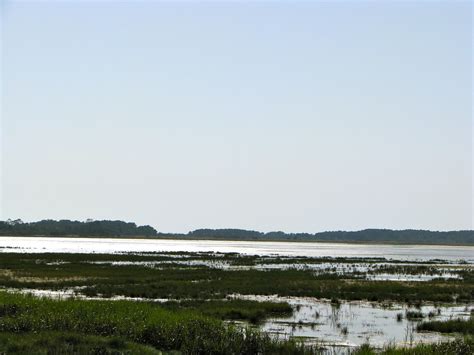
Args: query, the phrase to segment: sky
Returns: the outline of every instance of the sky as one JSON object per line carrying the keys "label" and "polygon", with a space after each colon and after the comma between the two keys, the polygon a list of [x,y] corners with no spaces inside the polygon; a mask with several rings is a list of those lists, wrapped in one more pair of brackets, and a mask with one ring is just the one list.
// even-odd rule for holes
{"label": "sky", "polygon": [[118,219],[151,225],[163,232],[185,232],[199,228],[240,228],[264,231],[311,232],[373,228],[450,230],[473,229],[472,5],[470,1],[224,1],[217,2],[191,1],[34,1],[26,2],[1,0],[1,172],[0,219],[20,218],[27,222],[43,219]]}

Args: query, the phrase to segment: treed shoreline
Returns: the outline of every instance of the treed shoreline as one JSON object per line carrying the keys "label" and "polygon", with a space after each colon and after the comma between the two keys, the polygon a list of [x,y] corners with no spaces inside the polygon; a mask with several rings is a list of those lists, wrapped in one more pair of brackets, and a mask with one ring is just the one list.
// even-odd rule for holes
{"label": "treed shoreline", "polygon": [[474,230],[453,231],[405,230],[377,229],[367,229],[359,231],[333,231],[312,233],[287,233],[279,231],[266,233],[257,231],[238,229],[200,229],[184,233],[163,233],[148,225],[140,226],[132,222],[104,220],[100,221],[90,220],[84,222],[67,220],[44,220],[36,222],[24,222],[18,219],[14,220],[0,221],[0,236],[31,236],[64,237],[105,237],[170,239],[241,241],[260,241],[323,242],[360,243],[413,244],[440,245],[474,245]]}

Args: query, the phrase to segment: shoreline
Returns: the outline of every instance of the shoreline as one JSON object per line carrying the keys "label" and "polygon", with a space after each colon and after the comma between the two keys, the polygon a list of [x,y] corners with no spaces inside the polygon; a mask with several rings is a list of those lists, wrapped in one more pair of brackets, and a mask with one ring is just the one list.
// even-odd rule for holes
{"label": "shoreline", "polygon": [[0,238],[49,238],[94,239],[119,239],[142,240],[166,240],[189,241],[212,241],[247,242],[260,242],[283,243],[306,243],[329,244],[346,244],[369,245],[383,245],[406,246],[451,246],[458,247],[463,246],[470,247],[474,247],[474,243],[446,243],[412,242],[382,241],[364,241],[336,240],[332,241],[328,240],[303,240],[281,239],[266,239],[262,240],[256,239],[219,238],[205,237],[201,238],[195,237],[187,237],[183,238],[170,236],[156,236],[152,237],[140,236],[90,236],[68,235],[12,235],[0,235]]}

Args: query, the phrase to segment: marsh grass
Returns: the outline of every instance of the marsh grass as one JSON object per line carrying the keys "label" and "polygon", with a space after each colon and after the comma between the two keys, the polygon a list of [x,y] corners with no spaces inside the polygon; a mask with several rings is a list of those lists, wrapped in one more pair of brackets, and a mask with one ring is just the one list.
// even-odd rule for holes
{"label": "marsh grass", "polygon": [[168,351],[177,350],[187,354],[247,354],[270,353],[307,354],[315,353],[314,349],[294,341],[282,341],[274,339],[254,329],[235,327],[213,318],[207,317],[193,310],[172,311],[150,303],[123,301],[112,302],[106,301],[64,300],[39,299],[29,296],[0,292],[0,304],[9,309],[16,308],[15,314],[0,317],[0,333],[25,334],[40,332],[68,332],[105,337],[118,337],[126,341],[151,346],[156,349]]}
{"label": "marsh grass", "polygon": [[465,334],[474,335],[474,316],[470,315],[472,316],[468,320],[459,319],[452,319],[444,321],[429,321],[420,323],[417,327],[417,331],[432,331],[444,333],[458,333]]}
{"label": "marsh grass", "polygon": [[271,316],[279,317],[287,317],[292,315],[294,309],[286,302],[262,302],[245,300],[231,299],[229,300],[192,300],[167,302],[162,304],[164,308],[176,310],[188,309],[195,310],[205,315],[224,320],[246,320],[253,323],[257,323]]}
{"label": "marsh grass", "polygon": [[474,342],[472,338],[468,338],[460,338],[453,341],[434,344],[419,344],[415,346],[405,348],[393,346],[388,346],[381,350],[375,349],[368,344],[363,345],[353,351],[351,355],[472,355],[474,352]]}
{"label": "marsh grass", "polygon": [[405,314],[407,319],[410,320],[420,320],[424,318],[425,318],[425,316],[421,311],[417,311],[407,310]]}
{"label": "marsh grass", "polygon": [[[146,302],[69,300],[56,301],[0,292],[0,330],[4,346],[22,347],[20,339],[22,335],[40,334],[31,341],[45,342],[53,349],[69,349],[70,345],[65,339],[84,336],[85,342],[77,345],[78,353],[90,346],[88,354],[94,349],[105,354],[121,349],[133,353],[147,353],[136,349],[141,346],[154,350],[199,354],[294,354],[315,353],[319,350],[294,341],[277,341],[251,327],[245,328],[227,324],[221,320],[244,320],[256,323],[270,316],[290,316],[292,311],[289,303],[260,302],[234,299],[228,296],[235,294],[254,295],[306,296],[329,299],[336,310],[342,300],[361,300],[378,301],[388,304],[393,301],[401,301],[420,308],[425,301],[443,303],[472,301],[474,293],[474,277],[469,270],[458,271],[462,279],[421,282],[363,280],[357,272],[351,275],[300,268],[259,270],[245,267],[263,263],[379,263],[386,259],[330,258],[299,258],[244,256],[237,254],[195,253],[179,253],[74,254],[28,254],[2,253],[0,260],[0,286],[22,289],[41,289],[60,290],[73,287],[86,296],[112,297],[117,296],[142,297]],[[176,261],[206,261],[238,266],[230,269],[222,269],[193,264],[185,265]],[[408,270],[405,265],[394,265],[392,271],[434,273],[431,267],[417,265]],[[425,321],[420,330],[459,329],[458,325],[434,325]],[[418,346],[415,354],[434,354],[433,350],[454,349],[437,346]],[[146,300],[155,298],[178,299],[161,305]],[[386,353],[407,354],[404,349],[386,348]],[[456,345],[462,350],[469,343],[463,342]],[[422,318],[406,314],[408,319],[422,320]],[[350,332],[340,326],[342,333]],[[129,264],[140,261],[147,264]],[[457,331],[468,335],[472,332]]]}
{"label": "marsh grass", "polygon": [[[301,269],[275,270],[227,270],[199,266],[179,265],[172,262],[178,258],[213,261],[224,261],[235,264],[251,264],[257,261],[287,260],[262,257],[238,257],[233,254],[191,253],[131,254],[27,254],[3,253],[0,262],[0,286],[21,289],[29,288],[59,290],[67,288],[81,287],[80,292],[87,296],[113,297],[118,296],[150,298],[193,299],[219,299],[235,293],[266,295],[277,294],[281,296],[305,296],[330,299],[353,300],[418,302],[427,301],[444,303],[448,302],[472,302],[474,291],[474,281],[469,272],[465,272],[462,280],[436,280],[425,282],[378,281],[362,280],[356,275],[340,275],[332,273],[316,273],[310,270]],[[106,261],[161,261],[168,262],[155,267],[140,265],[118,265],[95,263]],[[326,260],[341,260],[324,258]]]}
{"label": "marsh grass", "polygon": [[38,355],[61,354],[73,355],[84,354],[119,355],[125,354],[161,355],[163,353],[149,346],[139,344],[127,341],[117,337],[104,337],[68,332],[40,332],[38,333],[0,333],[0,352],[7,354],[20,354],[29,355],[34,353]]}

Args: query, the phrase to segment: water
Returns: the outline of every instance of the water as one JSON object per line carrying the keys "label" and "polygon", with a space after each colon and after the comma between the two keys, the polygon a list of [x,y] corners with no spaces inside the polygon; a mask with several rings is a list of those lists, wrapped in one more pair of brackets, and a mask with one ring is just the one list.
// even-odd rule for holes
{"label": "water", "polygon": [[130,252],[206,252],[239,253],[251,255],[272,255],[318,257],[379,257],[399,260],[422,261],[437,259],[456,261],[462,260],[474,264],[474,246],[407,245],[371,244],[328,243],[316,242],[269,242],[247,241],[184,240],[172,239],[136,239],[114,238],[70,238],[48,237],[0,237],[0,252],[28,252],[32,253],[47,252],[70,253],[107,253]]}
{"label": "water", "polygon": [[[254,295],[233,295],[228,298],[260,301],[287,302],[293,306],[293,315],[286,317],[269,318],[259,325],[259,328],[269,334],[282,339],[299,338],[310,344],[316,344],[332,348],[332,353],[339,354],[346,354],[348,349],[368,343],[375,347],[381,348],[389,344],[403,346],[420,343],[434,343],[454,339],[453,335],[445,335],[435,332],[416,332],[416,324],[421,321],[406,320],[406,310],[421,312],[426,316],[421,320],[444,320],[455,318],[469,319],[473,305],[457,305],[436,307],[432,305],[425,305],[417,309],[404,304],[392,303],[388,305],[363,301],[343,301],[337,305],[333,305],[329,301],[308,297],[289,297]],[[81,286],[73,289],[57,290],[25,289],[3,289],[9,292],[15,292],[56,299],[66,299],[73,298],[93,300],[104,300],[100,297],[90,297],[80,294]],[[112,301],[121,300],[155,302],[166,302],[172,299],[152,299],[133,297],[115,296],[106,300]],[[397,319],[397,314],[402,314],[402,319]]]}
{"label": "water", "polygon": [[[367,263],[322,263],[316,264],[306,263],[286,264],[284,263],[272,264],[259,263],[255,265],[232,265],[227,262],[219,260],[195,260],[191,259],[181,260],[177,259],[184,256],[173,254],[174,260],[146,261],[83,261],[84,263],[99,264],[114,266],[139,266],[157,269],[162,269],[164,265],[171,264],[176,267],[185,266],[189,266],[193,267],[200,266],[224,270],[259,270],[263,271],[272,270],[286,270],[290,269],[315,271],[315,274],[335,273],[340,275],[355,276],[362,279],[378,281],[403,281],[418,282],[429,281],[440,278],[445,279],[463,279],[460,275],[454,272],[462,270],[471,270],[472,264],[467,265],[451,264],[447,265],[439,264],[430,264],[390,263],[390,262],[366,264]],[[402,265],[406,267],[413,266],[428,265],[433,268],[430,273],[418,273],[414,274],[400,273],[383,273],[377,272],[378,268],[387,266],[390,265],[398,266]],[[46,265],[58,265],[65,264],[68,262],[53,262]],[[214,254],[215,256],[224,254]],[[360,275],[362,272],[364,276]]]}
{"label": "water", "polygon": [[[165,252],[231,252],[265,256],[272,255],[304,257],[329,257],[386,258],[405,261],[399,263],[387,261],[372,263],[362,261],[313,263],[308,259],[294,263],[272,263],[272,258],[259,258],[255,265],[234,265],[230,262],[219,258],[220,254],[214,254],[215,260],[193,259],[192,255],[172,254],[173,260],[127,261],[108,261],[106,257],[101,261],[82,261],[87,263],[110,264],[116,266],[119,273],[121,267],[136,265],[153,268],[159,268],[168,263],[189,266],[204,266],[229,270],[238,269],[254,269],[261,270],[294,268],[309,270],[315,273],[333,272],[346,275],[361,273],[361,277],[376,280],[427,281],[438,277],[457,278],[459,270],[472,270],[474,263],[474,247],[437,246],[318,243],[264,242],[235,241],[115,239],[16,237],[0,237],[0,252],[29,252],[34,253],[51,252],[74,253]],[[344,354],[351,348],[369,342],[373,346],[381,347],[388,344],[398,345],[437,342],[453,338],[439,333],[416,332],[416,322],[407,320],[405,316],[408,306],[395,303],[388,308],[379,303],[359,302],[343,302],[338,306],[331,305],[330,301],[306,297],[280,297],[276,296],[234,295],[239,298],[262,301],[286,301],[294,307],[294,314],[290,317],[268,319],[259,327],[264,331],[281,338],[300,337],[307,342],[333,347],[333,353]],[[419,310],[424,314],[432,313],[432,319],[443,320],[453,317],[468,318],[474,304],[441,306],[441,313],[432,305],[425,305]],[[87,299],[102,299],[98,297],[89,298],[82,294],[80,286],[71,289],[57,290],[7,289],[11,292],[31,293],[36,296],[65,299],[72,297]],[[434,259],[450,261],[448,263],[424,264],[427,273],[410,273],[409,267],[421,267],[413,261],[425,261]],[[165,302],[169,299],[148,299],[117,296],[108,300],[152,301]],[[400,274],[380,271],[390,270],[390,266],[404,267],[409,274]],[[53,267],[65,262],[59,260],[48,263]],[[453,263],[461,260],[467,261],[469,265]],[[402,320],[397,320],[397,314],[403,314]]]}
{"label": "water", "polygon": [[[388,344],[399,345],[406,345],[420,343],[429,343],[452,339],[452,337],[433,332],[416,332],[417,321],[406,320],[405,314],[407,310],[421,311],[428,320],[428,314],[432,311],[432,320],[446,320],[452,318],[461,318],[468,319],[474,305],[444,306],[439,308],[442,313],[438,314],[438,309],[431,305],[423,306],[419,309],[411,308],[402,304],[392,304],[388,307],[384,307],[380,304],[361,301],[342,302],[337,306],[333,305],[328,301],[307,297],[252,296],[244,295],[236,295],[235,298],[263,301],[281,302],[286,301],[295,307],[292,317],[267,319],[261,327],[262,330],[281,338],[299,337],[310,343],[333,345],[340,347],[356,347],[368,342],[374,347],[382,347]],[[402,320],[397,320],[397,314],[403,314]]]}

